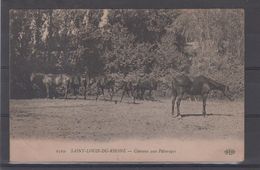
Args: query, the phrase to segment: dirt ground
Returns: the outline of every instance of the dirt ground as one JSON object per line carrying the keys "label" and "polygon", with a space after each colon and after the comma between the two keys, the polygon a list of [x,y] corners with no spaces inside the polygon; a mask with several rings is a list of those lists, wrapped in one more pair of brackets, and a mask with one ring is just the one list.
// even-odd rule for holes
{"label": "dirt ground", "polygon": [[164,137],[183,139],[203,139],[207,138],[212,139],[243,139],[244,129],[244,104],[241,100],[232,102],[228,101],[212,100],[207,102],[207,111],[208,115],[205,117],[202,116],[202,103],[199,101],[182,101],[181,107],[182,119],[173,118],[171,114],[171,103],[170,99],[163,99],[160,101],[138,101],[138,105],[130,103],[131,99],[125,99],[122,103],[118,103],[100,100],[99,101],[78,99],[79,100],[49,99],[33,99],[29,100],[10,100],[10,127],[11,137],[17,139],[26,139],[30,138],[37,139],[59,139],[80,140],[103,141],[110,141],[120,139],[158,139]]}

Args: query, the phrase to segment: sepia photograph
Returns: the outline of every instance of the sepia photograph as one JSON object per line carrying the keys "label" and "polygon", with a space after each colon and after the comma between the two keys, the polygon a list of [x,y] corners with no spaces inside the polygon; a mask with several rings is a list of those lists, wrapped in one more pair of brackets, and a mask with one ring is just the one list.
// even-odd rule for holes
{"label": "sepia photograph", "polygon": [[9,13],[10,105],[9,103],[10,121],[10,163],[167,163],[237,163],[244,160],[244,66],[245,59],[244,14],[244,9],[11,9]]}

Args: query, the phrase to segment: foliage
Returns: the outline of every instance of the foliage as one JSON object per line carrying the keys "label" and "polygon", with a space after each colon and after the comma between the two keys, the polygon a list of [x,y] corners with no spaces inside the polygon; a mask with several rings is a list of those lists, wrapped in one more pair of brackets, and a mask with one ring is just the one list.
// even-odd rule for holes
{"label": "foliage", "polygon": [[53,73],[87,74],[91,78],[104,74],[112,75],[121,79],[131,77],[137,77],[145,74],[150,76],[168,80],[177,73],[183,73],[193,75],[203,74],[230,86],[234,93],[239,97],[243,96],[244,84],[244,77],[243,73],[244,65],[244,28],[243,11],[234,9],[195,10],[191,9],[186,10],[154,9],[104,9],[100,10],[94,9],[84,9],[70,10],[61,9],[57,10],[10,10],[10,54],[11,76],[11,98],[23,98],[30,97],[31,87],[29,77],[32,72]]}

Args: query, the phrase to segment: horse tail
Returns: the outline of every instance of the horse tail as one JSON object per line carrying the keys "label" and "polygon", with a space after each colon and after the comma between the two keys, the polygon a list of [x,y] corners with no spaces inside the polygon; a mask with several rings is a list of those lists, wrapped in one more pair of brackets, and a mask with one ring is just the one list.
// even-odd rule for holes
{"label": "horse tail", "polygon": [[203,76],[203,78],[207,80],[212,86],[218,89],[224,88],[225,86],[225,85],[219,82],[218,82],[215,80],[211,78]]}

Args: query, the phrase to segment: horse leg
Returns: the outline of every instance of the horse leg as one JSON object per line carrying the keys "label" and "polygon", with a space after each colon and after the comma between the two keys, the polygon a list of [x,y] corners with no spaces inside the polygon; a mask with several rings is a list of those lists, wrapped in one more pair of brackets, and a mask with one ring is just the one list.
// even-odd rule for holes
{"label": "horse leg", "polygon": [[101,89],[97,88],[97,92],[96,101],[98,100],[99,94],[99,90]]}
{"label": "horse leg", "polygon": [[70,92],[72,96],[72,99],[75,95],[75,87],[71,87],[71,91]]}
{"label": "horse leg", "polygon": [[140,99],[143,100],[144,100],[144,98],[145,90],[143,89],[141,89],[141,94]]}
{"label": "horse leg", "polygon": [[[105,89],[103,87],[102,90],[103,100],[106,100],[105,95]],[[108,93],[110,93],[110,90],[108,90]]]}
{"label": "horse leg", "polygon": [[110,101],[112,101],[114,93],[114,88],[111,88],[110,91]]}
{"label": "horse leg", "polygon": [[203,96],[202,94],[203,102],[203,115],[205,118],[206,114],[206,102],[208,94],[204,94]]}
{"label": "horse leg", "polygon": [[56,86],[54,85],[53,84],[50,88],[50,98],[53,99],[56,97]]}
{"label": "horse leg", "polygon": [[50,98],[50,89],[49,85],[46,85],[46,98]]}
{"label": "horse leg", "polygon": [[86,100],[87,87],[88,86],[84,85],[84,100]]}
{"label": "horse leg", "polygon": [[80,97],[80,86],[78,86],[77,89],[77,99],[79,95]]}
{"label": "horse leg", "polygon": [[171,89],[172,87],[171,91],[172,89],[172,95],[171,93],[172,97],[172,115],[174,115],[174,110],[176,101],[177,93],[174,87],[172,85]]}
{"label": "horse leg", "polygon": [[178,96],[177,97],[177,117],[179,117],[180,116],[181,118],[180,109],[180,104],[183,97],[183,94],[182,94]]}
{"label": "horse leg", "polygon": [[174,115],[174,110],[176,99],[176,95],[172,95],[172,115]]}
{"label": "horse leg", "polygon": [[[132,94],[133,103],[135,104],[135,91],[134,90],[131,92]],[[137,92],[136,91],[136,96],[138,96]]]}
{"label": "horse leg", "polygon": [[[142,90],[138,89],[136,91],[136,97],[137,99],[141,99],[141,91]],[[132,93],[133,93],[133,92],[132,91]]]}
{"label": "horse leg", "polygon": [[55,99],[58,98],[57,86],[56,88],[55,86],[54,91],[54,97]]}
{"label": "horse leg", "polygon": [[70,80],[68,80],[65,85],[64,88],[65,88],[64,91],[65,89],[64,96],[66,100],[68,97],[69,90],[71,86],[71,84]]}
{"label": "horse leg", "polygon": [[149,93],[148,94],[151,101],[152,99],[152,91],[153,90],[149,89]]}
{"label": "horse leg", "polygon": [[74,93],[75,96],[75,101],[78,97],[78,87],[75,87],[74,90],[75,95]]}
{"label": "horse leg", "polygon": [[133,95],[133,102],[135,105],[135,97]]}
{"label": "horse leg", "polygon": [[122,95],[120,101],[121,103],[125,94],[125,90],[123,90]]}
{"label": "horse leg", "polygon": [[68,95],[69,89],[69,82],[65,87],[65,98],[66,100]]}
{"label": "horse leg", "polygon": [[131,89],[130,93],[133,100],[133,103],[135,103],[135,99],[139,98],[138,97],[138,90],[136,89],[137,90]]}
{"label": "horse leg", "polygon": [[78,99],[79,91],[80,86],[79,88],[78,84],[75,88],[75,100]]}

